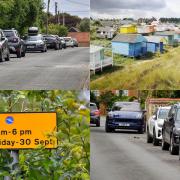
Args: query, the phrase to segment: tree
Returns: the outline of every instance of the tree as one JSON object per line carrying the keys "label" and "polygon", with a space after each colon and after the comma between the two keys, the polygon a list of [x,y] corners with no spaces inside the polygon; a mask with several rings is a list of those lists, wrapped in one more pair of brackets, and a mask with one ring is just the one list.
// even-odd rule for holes
{"label": "tree", "polygon": [[83,18],[85,19],[82,19],[80,23],[77,27],[79,28],[81,32],[90,32],[90,20],[87,18]]}
{"label": "tree", "polygon": [[[64,25],[53,24],[49,24],[48,27],[48,33],[50,34],[59,35],[61,37],[67,36],[68,32],[68,31],[67,27],[63,26]],[[41,31],[44,33],[46,33],[46,30],[44,29]]]}

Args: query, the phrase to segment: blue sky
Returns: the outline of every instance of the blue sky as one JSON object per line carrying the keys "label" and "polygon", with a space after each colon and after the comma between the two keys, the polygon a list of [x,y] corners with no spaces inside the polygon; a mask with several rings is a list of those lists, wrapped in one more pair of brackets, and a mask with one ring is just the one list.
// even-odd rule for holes
{"label": "blue sky", "polygon": [[[50,10],[53,14],[55,11],[55,2],[58,2],[58,8],[61,13],[63,11],[73,15],[77,15],[81,17],[81,18],[85,17],[89,17],[90,11],[89,13],[90,9],[90,0],[51,0],[50,9]],[[47,1],[49,0],[44,0],[45,3],[49,2]]]}
{"label": "blue sky", "polygon": [[158,18],[161,17],[179,17],[180,19],[180,0],[91,0],[91,16],[95,18],[121,18],[130,17],[134,18],[147,17],[151,17],[153,16]]}

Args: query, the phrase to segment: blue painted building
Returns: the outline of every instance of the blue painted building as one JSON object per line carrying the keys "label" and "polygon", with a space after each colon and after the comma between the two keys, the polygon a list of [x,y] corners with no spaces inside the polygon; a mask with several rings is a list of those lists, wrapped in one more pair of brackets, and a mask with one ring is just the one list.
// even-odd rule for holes
{"label": "blue painted building", "polygon": [[165,38],[161,36],[144,36],[147,40],[147,52],[151,52],[154,53],[159,52],[163,53],[164,49],[164,45],[168,43],[166,38]]}
{"label": "blue painted building", "polygon": [[142,35],[138,34],[118,34],[112,41],[112,52],[118,54],[130,57],[136,57],[141,56],[145,54],[146,54],[147,50],[146,44],[147,40]]}

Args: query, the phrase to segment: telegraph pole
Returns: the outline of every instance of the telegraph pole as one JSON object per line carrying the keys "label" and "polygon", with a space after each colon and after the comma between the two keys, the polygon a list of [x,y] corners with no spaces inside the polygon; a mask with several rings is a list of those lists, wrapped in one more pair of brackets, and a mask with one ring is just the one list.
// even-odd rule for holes
{"label": "telegraph pole", "polygon": [[55,13],[56,21],[58,24],[58,2],[55,2]]}
{"label": "telegraph pole", "polygon": [[47,15],[46,28],[46,34],[48,34],[48,30],[49,18],[49,10],[50,4],[50,0],[48,0],[47,11]]}

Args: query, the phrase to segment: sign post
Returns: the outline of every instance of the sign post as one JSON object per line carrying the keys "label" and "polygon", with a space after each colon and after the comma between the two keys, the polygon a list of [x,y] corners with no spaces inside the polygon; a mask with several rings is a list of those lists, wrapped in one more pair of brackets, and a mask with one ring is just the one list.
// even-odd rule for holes
{"label": "sign post", "polygon": [[[0,149],[9,149],[11,152],[11,156],[13,159],[13,161],[11,165],[12,169],[14,170],[18,168],[19,158],[19,149],[35,149],[39,147],[43,147],[45,148],[52,149],[57,148],[57,139],[55,135],[55,133],[57,130],[57,115],[55,112],[31,113],[25,112],[27,113],[0,113]],[[7,176],[3,178],[5,179],[3,180],[11,180],[12,178],[8,176]]]}

